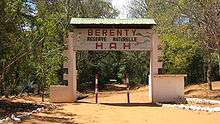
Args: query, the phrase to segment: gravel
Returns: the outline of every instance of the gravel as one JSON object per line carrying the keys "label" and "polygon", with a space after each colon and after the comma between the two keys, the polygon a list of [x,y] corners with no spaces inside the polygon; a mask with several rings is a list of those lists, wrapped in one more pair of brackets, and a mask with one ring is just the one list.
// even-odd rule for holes
{"label": "gravel", "polygon": [[[156,104],[161,106],[164,107],[171,108],[175,108],[187,110],[198,111],[214,112],[220,112],[220,107],[206,107],[194,105],[190,105],[189,107],[189,105],[181,104],[168,104],[156,103]],[[196,98],[187,98],[186,100],[189,102],[191,102],[203,104],[212,104],[210,105],[220,104],[220,101],[215,100],[211,100]]]}
{"label": "gravel", "polygon": [[30,117],[33,113],[41,112],[49,109],[44,109],[43,107],[41,108],[37,108],[37,109],[25,114],[14,116],[16,115],[12,114],[11,117],[8,117],[4,119],[0,120],[0,124],[6,123],[12,121],[17,123],[21,122],[21,121],[26,119]]}

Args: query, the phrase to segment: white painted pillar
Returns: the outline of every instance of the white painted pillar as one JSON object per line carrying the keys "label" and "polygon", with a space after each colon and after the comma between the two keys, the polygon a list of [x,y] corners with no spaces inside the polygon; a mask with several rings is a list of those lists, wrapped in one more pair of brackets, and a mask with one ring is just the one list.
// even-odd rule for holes
{"label": "white painted pillar", "polygon": [[153,32],[151,40],[151,44],[150,59],[150,68],[149,83],[149,98],[151,102],[154,102],[154,83],[153,81],[154,75],[158,75],[158,69],[161,68],[162,68],[162,62],[159,62],[159,59],[161,55],[161,50],[159,49],[160,45],[160,40],[158,36],[157,37],[156,33]]}
{"label": "white painted pillar", "polygon": [[96,95],[95,99],[97,105],[98,102],[98,86],[99,74],[96,74],[95,79],[95,97]]}

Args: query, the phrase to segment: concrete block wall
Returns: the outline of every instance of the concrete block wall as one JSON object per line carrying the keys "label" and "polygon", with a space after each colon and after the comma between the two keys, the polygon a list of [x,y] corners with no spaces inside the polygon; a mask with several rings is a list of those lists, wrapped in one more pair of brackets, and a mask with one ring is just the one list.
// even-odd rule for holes
{"label": "concrete block wall", "polygon": [[154,102],[181,102],[182,98],[184,98],[184,77],[187,75],[154,75],[153,78],[153,96]]}

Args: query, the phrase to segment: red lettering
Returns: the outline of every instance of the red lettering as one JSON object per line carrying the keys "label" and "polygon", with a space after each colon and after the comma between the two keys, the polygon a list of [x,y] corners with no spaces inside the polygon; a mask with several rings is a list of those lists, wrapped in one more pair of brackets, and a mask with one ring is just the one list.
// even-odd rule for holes
{"label": "red lettering", "polygon": [[126,48],[130,49],[130,43],[124,43],[123,48],[126,49]]}
{"label": "red lettering", "polygon": [[128,36],[128,33],[129,29],[125,29],[125,35]]}
{"label": "red lettering", "polygon": [[109,34],[110,32],[110,36],[114,36],[114,32],[115,34],[114,29],[112,30],[110,29]]}
{"label": "red lettering", "polygon": [[117,31],[117,36],[122,36],[122,31],[123,30],[119,29]]}
{"label": "red lettering", "polygon": [[93,30],[92,29],[88,29],[88,36],[92,36],[93,34]]}
{"label": "red lettering", "polygon": [[110,49],[116,49],[116,43],[110,43]]}
{"label": "red lettering", "polygon": [[107,30],[105,29],[102,30],[102,35],[105,36],[107,36]]}
{"label": "red lettering", "polygon": [[97,29],[95,31],[95,36],[100,36],[100,31],[101,30]]}
{"label": "red lettering", "polygon": [[136,29],[134,29],[132,31],[134,37],[136,34]]}
{"label": "red lettering", "polygon": [[97,41],[96,45],[96,49],[100,48],[103,49],[103,43],[100,43],[100,45]]}

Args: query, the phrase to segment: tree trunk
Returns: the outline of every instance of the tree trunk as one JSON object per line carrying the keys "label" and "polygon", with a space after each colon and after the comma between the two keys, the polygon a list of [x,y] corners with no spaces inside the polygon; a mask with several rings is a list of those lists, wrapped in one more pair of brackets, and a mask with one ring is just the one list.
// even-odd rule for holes
{"label": "tree trunk", "polygon": [[4,90],[4,94],[6,98],[9,98],[9,95],[10,89],[5,86]]}
{"label": "tree trunk", "polygon": [[39,81],[37,84],[37,95],[40,95],[41,87],[41,85]]}
{"label": "tree trunk", "polygon": [[4,80],[4,72],[2,75],[2,79],[1,86],[2,84],[3,96],[4,94],[7,99],[9,96],[9,88],[7,88]]}
{"label": "tree trunk", "polygon": [[42,94],[42,102],[44,102],[45,92],[45,80],[42,80],[41,88],[42,86],[41,90]]}
{"label": "tree trunk", "polygon": [[44,87],[42,90],[42,102],[44,102]]}
{"label": "tree trunk", "polygon": [[4,88],[3,84],[4,80],[4,73],[0,75],[0,89],[1,95],[4,95]]}
{"label": "tree trunk", "polygon": [[203,82],[206,83],[207,83],[207,70],[206,67],[207,69],[206,65],[207,66],[205,61],[204,59],[203,66]]}
{"label": "tree trunk", "polygon": [[210,90],[214,90],[212,88],[211,75],[211,55],[210,53],[207,57],[208,61],[207,62],[207,67],[208,65],[207,70],[207,81],[209,89]]}
{"label": "tree trunk", "polygon": [[219,66],[218,70],[219,76],[218,74],[220,80],[220,49],[218,49],[218,66]]}

